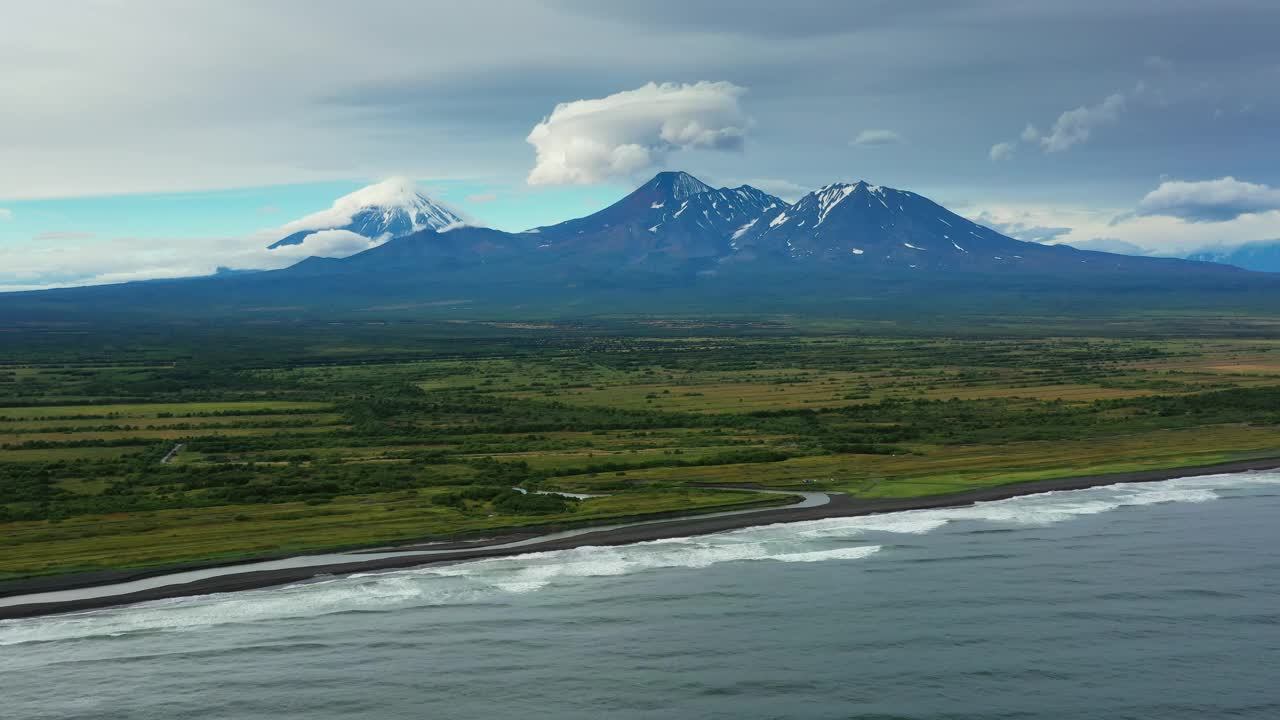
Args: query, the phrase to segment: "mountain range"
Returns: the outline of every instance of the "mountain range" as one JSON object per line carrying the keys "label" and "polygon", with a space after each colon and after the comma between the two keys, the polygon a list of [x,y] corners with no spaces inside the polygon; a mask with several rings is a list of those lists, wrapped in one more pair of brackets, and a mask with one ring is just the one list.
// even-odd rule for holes
{"label": "mountain range", "polygon": [[[306,261],[283,273],[413,272],[424,275],[510,261],[518,272],[532,270],[568,277],[576,273],[615,275],[628,270],[676,275],[765,270],[770,273],[807,272],[816,267],[838,268],[847,273],[914,271],[921,274],[975,272],[1005,274],[1031,271],[1059,275],[1108,273],[1149,274],[1229,274],[1238,270],[1209,263],[1122,255],[1020,241],[973,222],[918,194],[864,182],[830,184],[790,204],[750,185],[715,189],[685,172],[662,172],[616,203],[591,215],[516,233],[471,226],[424,227],[347,258]],[[384,216],[403,214],[403,209],[367,207],[364,212]]]}
{"label": "mountain range", "polygon": [[1280,297],[1273,278],[1214,262],[1132,256],[1020,241],[969,220],[916,193],[863,182],[830,184],[791,203],[748,185],[714,188],[685,172],[661,172],[616,203],[590,215],[515,233],[466,224],[460,214],[429,198],[408,181],[390,180],[341,198],[333,207],[284,226],[273,247],[305,252],[322,233],[349,233],[363,250],[344,257],[310,257],[281,270],[250,273],[224,272],[210,277],[0,295],[0,310],[21,318],[21,310],[59,316],[84,310],[192,314],[263,312],[327,312],[398,308],[467,308],[492,314],[530,312],[536,307],[581,311],[734,310],[773,311],[799,304],[844,312],[989,310],[1003,304],[1021,309],[1037,304],[1058,313],[1087,304],[1119,305],[1154,293],[1162,304],[1193,308],[1231,296],[1251,303]]}

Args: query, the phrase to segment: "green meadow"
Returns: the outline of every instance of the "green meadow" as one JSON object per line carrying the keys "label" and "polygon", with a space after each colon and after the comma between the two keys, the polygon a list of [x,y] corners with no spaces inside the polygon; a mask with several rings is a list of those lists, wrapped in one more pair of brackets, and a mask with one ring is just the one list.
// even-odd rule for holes
{"label": "green meadow", "polygon": [[[371,325],[305,323],[168,328],[164,333],[105,328],[70,334],[36,326],[11,329],[0,365],[0,578],[241,558],[570,525],[784,502],[785,498],[715,490],[716,485],[828,490],[865,498],[907,498],[1050,478],[1197,465],[1280,454],[1280,346],[1267,319],[1212,317],[1128,319],[1095,328],[1047,319],[1008,326],[875,326],[830,320],[598,320],[587,323],[400,322]],[[515,493],[512,487],[599,495],[581,500]]]}

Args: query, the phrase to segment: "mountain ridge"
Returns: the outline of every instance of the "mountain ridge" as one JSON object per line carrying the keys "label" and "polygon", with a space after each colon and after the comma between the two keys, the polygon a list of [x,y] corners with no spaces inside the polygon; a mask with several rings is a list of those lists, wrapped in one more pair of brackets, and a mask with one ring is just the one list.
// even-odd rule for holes
{"label": "mountain ridge", "polygon": [[836,312],[898,317],[969,312],[1049,313],[1108,312],[1142,299],[1148,306],[1193,311],[1207,306],[1280,310],[1280,279],[1225,265],[1168,258],[1134,257],[1015,240],[964,218],[915,193],[861,182],[829,184],[791,204],[749,186],[715,189],[686,174],[660,174],[614,204],[588,216],[517,233],[459,223],[383,240],[347,257],[309,257],[284,269],[244,273],[228,271],[212,276],[0,294],[0,316],[21,323],[37,317],[60,319],[91,316],[107,321],[115,316],[279,318],[372,312],[485,315],[644,312]]}
{"label": "mountain ridge", "polygon": [[919,194],[866,182],[830,183],[791,204],[750,186],[715,189],[685,172],[662,172],[610,206],[586,216],[517,233],[474,227],[440,230],[425,229],[328,265],[332,272],[358,268],[365,271],[394,257],[408,266],[385,265],[385,272],[437,272],[510,260],[553,277],[610,276],[631,270],[682,275],[741,271],[745,266],[759,265],[775,273],[804,273],[820,263],[850,273],[901,271],[925,273],[1009,273],[1028,272],[1069,275],[1101,273],[1226,275],[1240,270],[1225,265],[1165,258],[1128,256],[1017,240],[963,217]]}

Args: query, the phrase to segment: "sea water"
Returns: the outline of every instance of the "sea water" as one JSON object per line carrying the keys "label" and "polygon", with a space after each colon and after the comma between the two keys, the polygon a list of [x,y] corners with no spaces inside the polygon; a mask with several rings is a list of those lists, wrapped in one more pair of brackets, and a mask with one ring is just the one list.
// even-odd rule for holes
{"label": "sea water", "polygon": [[1278,718],[1280,707],[1280,473],[1250,473],[1042,494],[957,508],[764,526],[713,535],[604,548],[588,547],[411,570],[328,579],[281,588],[171,600],[115,609],[0,623],[0,718],[654,718]]}

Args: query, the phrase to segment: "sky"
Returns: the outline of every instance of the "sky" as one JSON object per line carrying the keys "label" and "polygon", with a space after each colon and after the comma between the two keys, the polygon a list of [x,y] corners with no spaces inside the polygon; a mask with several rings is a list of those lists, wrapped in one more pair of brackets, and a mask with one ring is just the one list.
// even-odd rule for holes
{"label": "sky", "polygon": [[371,182],[405,175],[477,223],[516,231],[585,214],[614,201],[661,169],[684,169],[715,185],[752,184],[790,200],[830,182],[865,180],[918,193],[1021,239],[1148,254],[1172,254],[1280,237],[1280,5],[1271,0],[1079,0],[1069,3],[1027,3],[1020,0],[711,2],[692,0],[563,0],[451,3],[408,0],[298,0],[191,2],[160,0],[46,0],[6,5],[0,41],[0,290],[207,273],[217,266],[272,267],[288,259],[263,255],[277,228]]}

